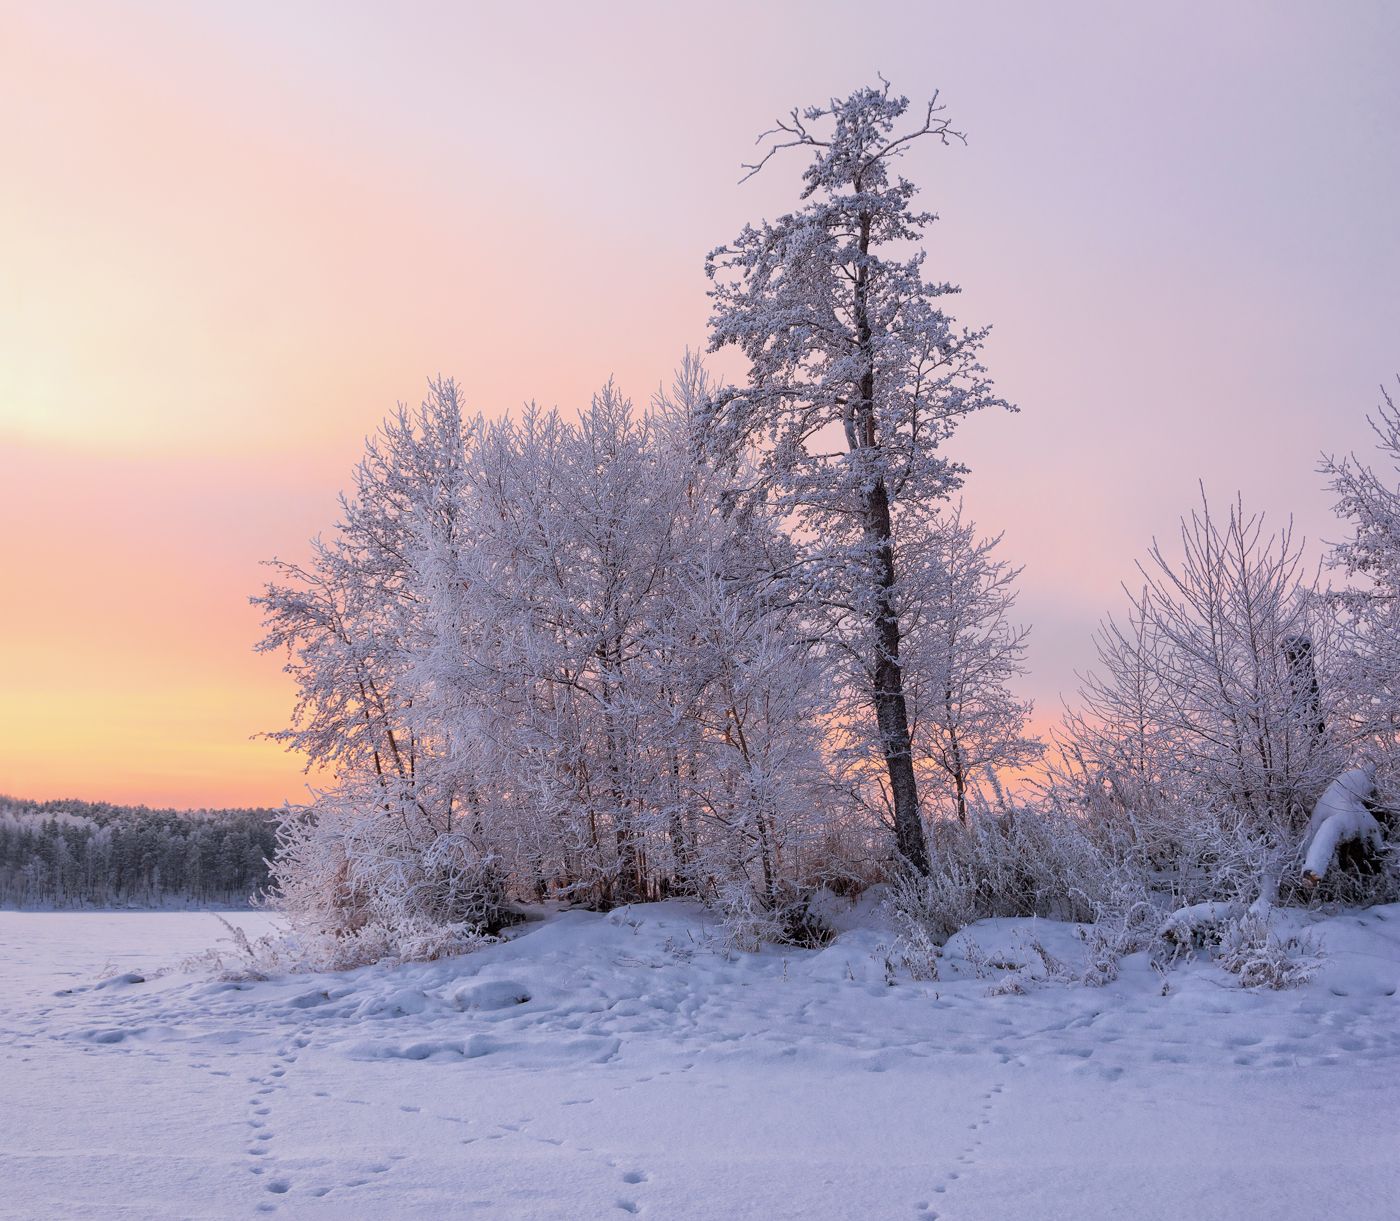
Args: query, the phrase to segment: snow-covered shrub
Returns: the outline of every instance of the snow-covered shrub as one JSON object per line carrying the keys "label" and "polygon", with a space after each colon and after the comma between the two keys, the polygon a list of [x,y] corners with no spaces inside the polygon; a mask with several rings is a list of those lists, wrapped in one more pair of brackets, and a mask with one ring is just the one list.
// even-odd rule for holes
{"label": "snow-covered shrub", "polygon": [[1387,840],[1387,827],[1394,828],[1395,819],[1377,786],[1378,768],[1373,761],[1338,775],[1318,799],[1302,844],[1301,882],[1310,899],[1326,902],[1390,902],[1400,896],[1400,854]]}
{"label": "snow-covered shrub", "polygon": [[835,939],[836,932],[816,902],[817,896],[814,891],[790,886],[779,898],[773,913],[781,923],[780,943],[803,948],[821,948]]}
{"label": "snow-covered shrub", "polygon": [[772,902],[765,902],[745,881],[733,881],[717,886],[709,899],[709,906],[719,915],[725,947],[755,953],[763,944],[788,945],[803,948],[816,948],[828,944],[835,936],[835,931],[812,902],[812,892],[786,886]]}
{"label": "snow-covered shrub", "polygon": [[1171,913],[1157,930],[1159,948],[1169,963],[1183,957],[1191,957],[1195,950],[1221,945],[1246,915],[1246,909],[1240,903],[1217,901],[1206,901],[1181,908]]}
{"label": "snow-covered shrub", "polygon": [[497,940],[493,936],[483,933],[479,925],[466,922],[442,922],[431,920],[396,917],[392,922],[372,921],[347,934],[310,940],[307,947],[310,960],[320,969],[342,970],[383,961],[427,961],[470,953]]}
{"label": "snow-covered shrub", "polygon": [[512,921],[500,862],[451,819],[437,825],[417,806],[402,801],[396,810],[370,805],[368,793],[324,795],[314,806],[290,813],[280,830],[281,850],[273,870],[274,898],[308,960],[321,969],[340,969],[386,958],[421,959],[468,951]]}
{"label": "snow-covered shrub", "polygon": [[1086,965],[1081,979],[1087,986],[1096,987],[1104,986],[1118,978],[1121,960],[1124,954],[1139,948],[1136,939],[1126,935],[1126,930],[1122,925],[1108,931],[1095,924],[1080,931],[1086,950]]}
{"label": "snow-covered shrub", "polygon": [[1206,901],[1175,910],[1157,929],[1154,963],[1164,968],[1181,959],[1191,960],[1199,950],[1210,954],[1219,967],[1240,977],[1241,987],[1287,988],[1306,981],[1314,972],[1318,956],[1315,944],[1306,935],[1279,939],[1271,928],[1271,909],[1262,899],[1247,907],[1238,903]]}
{"label": "snow-covered shrub", "polygon": [[1281,989],[1297,986],[1313,976],[1319,963],[1316,945],[1306,936],[1279,939],[1270,928],[1268,917],[1247,913],[1226,923],[1220,933],[1219,946],[1213,960],[1226,971],[1238,976],[1241,987]]}
{"label": "snow-covered shrub", "polygon": [[1100,900],[1093,923],[1080,927],[1079,936],[1085,948],[1084,969],[1078,980],[1091,988],[1103,986],[1118,978],[1121,959],[1127,955],[1151,947],[1155,922],[1159,913],[1142,882],[1119,868],[1117,872],[1118,884],[1108,890]]}
{"label": "snow-covered shrub", "polygon": [[[993,813],[983,805],[970,810],[967,824],[947,823],[936,826],[933,839],[937,847],[934,870],[927,878],[902,870],[892,880],[883,911],[897,933],[890,953],[917,978],[936,978],[939,948],[953,934],[979,920],[997,917],[1038,917],[1082,922],[1088,965],[1074,980],[1097,986],[1116,978],[1119,958],[1149,945],[1163,904],[1153,896],[1146,872],[1107,841],[1094,837],[1092,823],[1044,802]],[[1029,949],[1043,964],[1035,978],[1066,979],[1073,974],[1064,964],[1051,964],[1033,944]]]}
{"label": "snow-covered shrub", "polygon": [[750,953],[757,952],[764,943],[777,943],[783,936],[783,924],[779,917],[765,906],[747,883],[735,881],[717,887],[709,905],[719,915],[725,948]]}
{"label": "snow-covered shrub", "polygon": [[1400,410],[1388,389],[1381,387],[1382,403],[1368,421],[1375,437],[1379,464],[1370,464],[1353,455],[1325,457],[1322,467],[1334,495],[1336,515],[1350,527],[1350,535],[1335,547],[1329,560],[1351,580],[1350,586],[1330,592],[1331,601],[1341,612],[1343,641],[1339,676],[1351,695],[1351,713],[1365,736],[1368,756],[1378,763],[1382,790],[1400,791],[1400,737],[1397,712],[1400,707]]}
{"label": "snow-covered shrub", "polygon": [[419,920],[398,920],[392,924],[371,921],[350,931],[329,932],[306,926],[299,931],[269,933],[250,940],[245,931],[221,919],[229,933],[215,946],[190,960],[189,965],[211,971],[223,980],[262,980],[298,972],[341,971],[382,962],[424,961],[469,953],[497,940],[469,924],[448,924]]}
{"label": "snow-covered shrub", "polygon": [[957,930],[983,918],[1002,916],[1039,916],[1075,920],[1093,919],[1111,874],[1108,863],[1079,825],[1048,808],[1026,807],[993,811],[979,804],[970,808],[965,823],[947,821],[935,825],[932,832],[935,866],[927,877],[902,871],[893,882],[889,909],[902,924],[917,923],[929,939],[939,945]]}
{"label": "snow-covered shrub", "polygon": [[850,817],[843,819],[824,820],[803,843],[802,861],[798,876],[804,884],[823,888],[834,896],[851,899],[887,879],[889,854],[885,829],[865,819]]}
{"label": "snow-covered shrub", "polygon": [[298,941],[283,934],[266,934],[251,940],[243,929],[215,914],[226,930],[216,945],[188,960],[185,967],[207,970],[223,980],[262,980],[300,970],[315,969]]}
{"label": "snow-covered shrub", "polygon": [[943,944],[955,929],[950,929],[947,912],[935,902],[929,888],[929,879],[907,870],[900,870],[892,877],[882,911],[896,934],[889,952],[916,980],[937,980],[939,976],[938,962]]}
{"label": "snow-covered shrub", "polygon": [[1098,670],[1085,681],[1085,709],[1067,718],[1063,758],[1052,770],[1049,788],[1059,806],[1079,809],[1114,856],[1131,865],[1174,907],[1209,901],[1250,903],[1268,876],[1280,876],[1287,896],[1301,879],[1294,857],[1313,804],[1355,745],[1358,731],[1343,683],[1335,682],[1340,648],[1337,620],[1288,529],[1272,537],[1236,502],[1222,522],[1204,502],[1181,526],[1179,557],[1154,544],[1141,570],[1142,586],[1123,621],[1108,619],[1100,630]]}

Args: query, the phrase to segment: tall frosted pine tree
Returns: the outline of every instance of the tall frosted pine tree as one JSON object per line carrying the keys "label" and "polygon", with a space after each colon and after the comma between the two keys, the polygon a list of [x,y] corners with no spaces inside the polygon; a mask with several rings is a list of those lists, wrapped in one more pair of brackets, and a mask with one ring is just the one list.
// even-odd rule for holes
{"label": "tall frosted pine tree", "polygon": [[747,385],[727,388],[709,401],[701,423],[711,445],[721,450],[755,446],[759,492],[787,514],[803,540],[811,600],[824,614],[854,692],[874,714],[874,737],[889,779],[885,795],[899,852],[911,868],[926,874],[931,860],[921,818],[901,648],[900,546],[920,534],[932,509],[960,485],[966,468],[945,456],[942,448],[963,416],[989,406],[1009,406],[997,397],[978,357],[988,330],[959,329],[939,305],[956,287],[926,278],[921,239],[936,215],[914,209],[915,185],[893,171],[896,161],[920,139],[957,140],[934,95],[921,120],[896,133],[910,105],[884,82],[823,105],[795,111],[758,141],[767,149],[748,174],[757,173],[777,154],[794,148],[808,155],[799,209],[774,221],[746,226],[733,242],[710,253],[706,270],[712,282],[711,350],[736,345],[751,365]]}

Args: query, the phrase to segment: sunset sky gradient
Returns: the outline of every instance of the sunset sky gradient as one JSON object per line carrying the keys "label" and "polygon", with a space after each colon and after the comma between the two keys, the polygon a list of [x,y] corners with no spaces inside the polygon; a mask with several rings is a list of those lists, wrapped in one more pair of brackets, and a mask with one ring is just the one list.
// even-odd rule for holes
{"label": "sunset sky gradient", "polygon": [[1001,390],[1024,411],[969,422],[952,447],[974,470],[966,495],[972,513],[1024,570],[1020,615],[1034,626],[1027,689],[1048,721],[1092,658],[1091,631],[1150,542],[1192,506],[1198,479],[1316,540],[1338,535],[1316,467],[1319,451],[1363,447],[1378,384],[1400,371],[1400,5],[546,4],[0,4],[0,793],[187,805],[276,804],[304,793],[299,761],[250,735],[285,724],[293,695],[276,659],[253,654],[261,558],[303,556],[307,537],[327,528],[364,437],[399,399],[417,401],[430,374],[454,374],[474,408],[495,415],[530,399],[572,410],[610,375],[642,400],[706,334],[704,255],[743,224],[794,205],[800,161],[779,159],[742,187],[738,167],[774,116],[885,76],[911,97],[940,90],[967,147],[918,146],[905,165],[941,218],[929,250],[930,273],[963,283],[959,320],[996,325],[986,355]]}

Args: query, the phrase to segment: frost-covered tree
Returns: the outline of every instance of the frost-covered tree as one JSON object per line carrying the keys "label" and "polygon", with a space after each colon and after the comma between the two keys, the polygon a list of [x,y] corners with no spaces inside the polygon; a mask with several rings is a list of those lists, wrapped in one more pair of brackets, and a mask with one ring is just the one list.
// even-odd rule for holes
{"label": "frost-covered tree", "polygon": [[1383,464],[1380,471],[1353,456],[1325,458],[1322,469],[1336,498],[1336,513],[1352,527],[1352,535],[1336,547],[1332,559],[1352,580],[1351,586],[1335,595],[1345,614],[1350,684],[1355,696],[1355,710],[1378,751],[1394,766],[1400,753],[1400,413],[1391,394],[1382,386],[1382,402],[1376,414],[1369,419]]}
{"label": "frost-covered tree", "polygon": [[464,420],[452,383],[437,384],[418,412],[400,411],[371,443],[333,541],[317,543],[309,565],[286,565],[261,598],[269,630],[263,648],[287,650],[300,693],[293,727],[277,736],[335,775],[333,785],[285,825],[276,876],[285,907],[304,932],[337,944],[333,960],[405,946],[446,950],[498,922],[506,894],[608,905],[683,891],[772,912],[810,881],[811,843],[831,819],[822,735],[829,704],[811,633],[792,592],[793,549],[771,512],[734,494],[742,464],[713,462],[690,433],[698,402],[709,396],[702,370],[691,360],[671,393],[640,412],[608,385],[574,421],[535,409],[496,421]]}
{"label": "frost-covered tree", "polygon": [[421,666],[426,647],[433,572],[423,558],[461,545],[464,507],[458,494],[471,441],[481,426],[463,419],[454,383],[440,380],[417,411],[400,408],[370,441],[355,474],[355,495],[341,497],[341,518],[331,539],[315,539],[309,564],[273,563],[277,577],[254,602],[263,608],[267,633],[259,649],[284,651],[299,691],[291,728],[272,734],[333,780],[310,808],[284,822],[275,879],[289,915],[305,934],[359,937],[379,948],[431,925],[468,932],[495,920],[501,891],[500,864],[479,823],[459,817],[470,792],[452,739],[433,715]]}
{"label": "frost-covered tree", "polygon": [[1282,870],[1295,853],[1313,804],[1348,753],[1353,733],[1333,672],[1335,636],[1332,617],[1289,529],[1266,536],[1261,516],[1247,514],[1237,501],[1222,521],[1204,504],[1181,524],[1179,559],[1153,544],[1126,620],[1108,619],[1098,633],[1099,667],[1084,680],[1084,709],[1067,719],[1068,744],[1097,816],[1130,841],[1142,868],[1172,870],[1184,900],[1242,897],[1259,887],[1261,874]]}
{"label": "frost-covered tree", "polygon": [[982,783],[996,784],[998,773],[1026,767],[1040,756],[1043,746],[1027,729],[1032,705],[1013,694],[1012,685],[1024,676],[1027,630],[1011,622],[1018,570],[995,555],[1001,537],[980,537],[959,503],[926,522],[905,552],[905,575],[901,583],[900,611],[906,634],[903,657],[907,677],[914,751],[926,800],[966,824],[970,798]]}
{"label": "frost-covered tree", "polygon": [[927,279],[919,242],[935,216],[914,208],[915,185],[893,171],[897,160],[923,136],[945,142],[956,137],[935,98],[909,131],[895,133],[910,104],[885,85],[802,110],[779,122],[753,174],[781,150],[797,148],[809,154],[799,210],[743,231],[706,261],[712,283],[711,349],[734,345],[749,359],[749,382],[714,395],[703,417],[708,445],[721,451],[757,444],[754,489],[791,520],[802,540],[810,600],[828,615],[828,632],[849,660],[847,679],[859,687],[874,712],[876,740],[887,771],[889,809],[900,854],[916,871],[927,872],[930,862],[921,818],[902,645],[905,629],[900,619],[901,547],[917,521],[959,485],[964,469],[941,450],[963,416],[1002,401],[995,396],[979,357],[987,331],[959,329],[940,306],[954,286]]}
{"label": "frost-covered tree", "polygon": [[258,650],[288,654],[287,671],[297,681],[299,696],[290,727],[269,736],[305,756],[311,765],[371,776],[386,802],[416,779],[418,748],[399,678],[414,661],[414,633],[421,620],[422,599],[410,553],[429,530],[450,541],[460,507],[450,493],[464,460],[464,424],[454,383],[433,382],[429,399],[414,413],[401,406],[370,441],[354,473],[355,493],[341,496],[341,518],[331,539],[315,538],[309,564],[269,561],[277,576],[253,602],[264,610],[267,633]]}
{"label": "frost-covered tree", "polygon": [[710,873],[732,881],[742,879],[767,909],[782,905],[786,885],[812,876],[807,858],[832,812],[832,796],[824,750],[824,729],[829,710],[829,688],[815,652],[782,582],[771,579],[771,569],[733,547],[732,526],[720,531],[686,576],[687,590],[676,622],[691,640],[692,680],[706,783],[694,789],[697,816],[707,827],[700,847],[709,842],[721,850],[711,854]]}

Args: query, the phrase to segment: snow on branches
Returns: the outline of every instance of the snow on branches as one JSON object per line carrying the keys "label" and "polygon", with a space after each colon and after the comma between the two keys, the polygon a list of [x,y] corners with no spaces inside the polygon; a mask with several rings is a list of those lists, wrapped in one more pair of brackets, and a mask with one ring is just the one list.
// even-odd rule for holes
{"label": "snow on branches", "polygon": [[332,542],[318,541],[308,565],[276,564],[278,578],[259,599],[269,627],[264,649],[285,649],[300,695],[293,727],[275,736],[335,773],[337,784],[287,826],[275,877],[289,911],[317,933],[432,920],[490,930],[503,922],[504,893],[610,904],[681,891],[711,896],[740,882],[771,909],[803,878],[832,804],[821,733],[828,706],[812,636],[791,593],[792,545],[771,515],[728,494],[741,467],[706,463],[688,431],[695,403],[709,388],[693,360],[670,393],[639,413],[609,384],[575,422],[534,409],[496,422],[463,419],[452,383],[436,384],[418,412],[400,411],[370,444]]}
{"label": "snow on branches", "polygon": [[[1357,529],[1335,558],[1361,584],[1340,593],[1322,588],[1288,529],[1273,537],[1237,501],[1221,520],[1205,503],[1182,524],[1179,549],[1152,546],[1126,617],[1103,624],[1097,668],[1036,786],[1008,800],[998,777],[1041,762],[1027,702],[1017,696],[1028,635],[1012,621],[1016,570],[951,501],[968,472],[946,448],[964,417],[1004,402],[981,362],[988,330],[960,327],[943,307],[956,288],[927,274],[921,242],[935,215],[915,208],[916,186],[897,171],[920,140],[957,141],[936,96],[921,112],[883,83],[780,120],[750,174],[792,150],[804,155],[798,206],[710,253],[711,350],[736,347],[749,363],[744,385],[713,385],[695,358],[641,411],[609,382],[576,417],[536,408],[495,420],[465,415],[453,382],[437,381],[418,410],[399,409],[369,443],[335,527],[301,564],[279,561],[261,597],[266,650],[284,653],[299,694],[290,727],[272,735],[333,780],[285,824],[273,881],[298,932],[332,959],[452,952],[502,928],[517,902],[548,899],[608,906],[680,893],[727,912],[737,944],[773,936],[809,944],[822,940],[821,891],[892,879],[921,956],[961,923],[991,915],[1042,914],[1102,922],[1100,981],[1128,947],[1234,922],[1241,974],[1290,979],[1266,933],[1271,905],[1311,896],[1304,879],[1334,883],[1349,852],[1378,857],[1390,817],[1377,792],[1394,783],[1400,683],[1400,491],[1354,458],[1326,463],[1340,511]],[[1366,795],[1340,805],[1322,792],[1346,765],[1374,758]],[[1384,454],[1400,468],[1400,414],[1388,396],[1375,426]]]}
{"label": "snow on branches", "polygon": [[936,216],[913,208],[916,186],[893,169],[918,139],[930,136],[945,143],[954,136],[934,98],[919,125],[896,132],[910,105],[886,84],[792,114],[767,135],[774,144],[749,172],[757,172],[780,150],[807,152],[800,210],[743,230],[733,242],[712,252],[705,266],[712,285],[711,349],[736,346],[750,363],[747,385],[719,389],[703,406],[701,418],[708,444],[717,451],[755,453],[753,491],[797,528],[811,601],[825,610],[828,634],[852,662],[847,675],[876,715],[872,735],[886,764],[891,821],[899,851],[917,873],[930,870],[914,767],[897,590],[904,550],[917,543],[930,509],[958,487],[966,470],[942,449],[962,417],[990,406],[1008,406],[994,392],[979,355],[988,331],[959,329],[940,305],[955,287],[927,279],[919,241]]}

